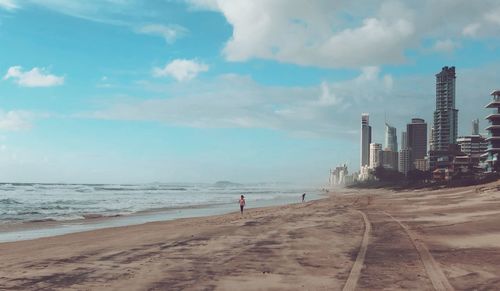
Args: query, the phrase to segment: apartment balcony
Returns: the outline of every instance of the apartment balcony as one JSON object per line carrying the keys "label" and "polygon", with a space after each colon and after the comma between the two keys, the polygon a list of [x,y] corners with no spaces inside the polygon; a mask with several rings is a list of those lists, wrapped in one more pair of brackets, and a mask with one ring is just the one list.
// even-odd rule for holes
{"label": "apartment balcony", "polygon": [[485,108],[500,108],[500,100],[495,100],[491,102],[486,105]]}
{"label": "apartment balcony", "polygon": [[500,154],[500,146],[498,147],[487,147],[489,148],[485,151],[490,152],[499,152]]}
{"label": "apartment balcony", "polygon": [[487,141],[500,141],[500,136],[489,136],[491,137],[487,137],[486,140]]}
{"label": "apartment balcony", "polygon": [[496,119],[494,120],[500,119],[500,113],[492,113],[494,114],[490,114],[484,119],[493,120]]}
{"label": "apartment balcony", "polygon": [[500,129],[500,125],[489,125],[489,126],[484,129],[487,130]]}

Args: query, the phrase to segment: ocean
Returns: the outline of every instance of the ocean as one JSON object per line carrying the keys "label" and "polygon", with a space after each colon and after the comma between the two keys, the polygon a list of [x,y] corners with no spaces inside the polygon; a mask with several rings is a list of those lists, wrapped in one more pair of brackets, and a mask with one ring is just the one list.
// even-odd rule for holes
{"label": "ocean", "polygon": [[0,184],[0,241],[8,241],[33,238],[114,226],[135,224],[153,221],[227,213],[233,211],[238,211],[238,200],[241,195],[245,195],[248,208],[288,204],[300,202],[301,193],[307,192],[307,200],[320,198],[320,191],[314,188],[287,184],[264,183],[260,184],[238,184],[226,182],[219,182],[214,184],[169,183],[131,184],[64,184],[8,183]]}

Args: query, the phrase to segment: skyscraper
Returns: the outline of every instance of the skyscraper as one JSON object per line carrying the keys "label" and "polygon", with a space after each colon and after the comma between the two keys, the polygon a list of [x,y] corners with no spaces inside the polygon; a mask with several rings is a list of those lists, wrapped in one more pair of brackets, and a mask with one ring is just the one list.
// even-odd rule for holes
{"label": "skyscraper", "polygon": [[387,123],[385,123],[385,149],[383,150],[389,150],[394,152],[398,152],[398,147],[396,129],[397,128],[393,127]]}
{"label": "skyscraper", "polygon": [[410,160],[410,151],[407,146],[407,132],[403,131],[401,135],[401,149],[399,152],[399,172],[400,172],[406,175],[410,169],[409,170]]}
{"label": "skyscraper", "polygon": [[479,119],[476,119],[472,121],[472,135],[479,135]]}
{"label": "skyscraper", "polygon": [[435,150],[434,143],[434,127],[431,127],[430,131],[429,140],[429,149],[430,151],[434,151]]}
{"label": "skyscraper", "polygon": [[401,135],[401,149],[403,149],[407,148],[407,132],[405,131],[403,131]]}
{"label": "skyscraper", "polygon": [[410,170],[410,160],[411,154],[409,149],[407,148],[402,148],[399,153],[399,172],[403,173],[405,176]]}
{"label": "skyscraper", "polygon": [[378,143],[371,143],[370,146],[370,163],[369,167],[373,169],[378,168],[376,167],[381,166],[382,160],[382,145]]}
{"label": "skyscraper", "polygon": [[455,67],[443,67],[441,72],[436,75],[436,109],[434,112],[434,123],[433,127],[434,131],[433,138],[433,150],[440,151],[447,151],[450,144],[455,144],[456,142],[458,131],[458,111],[455,107],[455,82],[456,78],[455,71]]}
{"label": "skyscraper", "polygon": [[411,149],[410,160],[410,168],[412,169],[414,168],[414,164],[417,159],[424,159],[427,154],[427,125],[423,119],[419,118],[413,118],[409,124],[407,124],[407,148]]}
{"label": "skyscraper", "polygon": [[369,114],[367,113],[363,113],[361,117],[361,130],[360,153],[360,169],[364,166],[369,166],[370,164],[370,154],[371,132],[371,127],[369,124]]}

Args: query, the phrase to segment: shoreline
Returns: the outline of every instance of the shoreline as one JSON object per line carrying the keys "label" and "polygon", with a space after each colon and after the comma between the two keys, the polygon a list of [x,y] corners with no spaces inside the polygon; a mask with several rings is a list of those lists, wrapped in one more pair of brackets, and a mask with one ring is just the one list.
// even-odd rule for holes
{"label": "shoreline", "polygon": [[[183,207],[161,208],[151,209],[123,215],[89,215],[89,218],[82,219],[64,220],[30,221],[18,223],[12,223],[0,224],[0,243],[35,239],[45,237],[57,236],[72,233],[82,232],[115,227],[125,227],[131,225],[137,225],[159,221],[169,221],[179,219],[194,217],[205,217],[230,213],[237,210],[236,204],[218,203],[220,204],[191,205]],[[280,198],[252,201],[253,204],[247,205],[247,209],[286,205],[299,200],[298,195],[296,200],[289,197],[285,199]],[[307,197],[310,201],[324,198],[326,194],[320,191],[310,192]]]}

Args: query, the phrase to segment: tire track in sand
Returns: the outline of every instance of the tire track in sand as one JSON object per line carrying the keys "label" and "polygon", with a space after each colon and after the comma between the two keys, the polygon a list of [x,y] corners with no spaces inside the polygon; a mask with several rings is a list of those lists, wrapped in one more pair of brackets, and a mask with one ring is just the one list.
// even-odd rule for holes
{"label": "tire track in sand", "polygon": [[363,237],[359,251],[355,262],[354,263],[348,278],[344,286],[343,291],[354,291],[356,287],[358,280],[360,276],[361,270],[364,264],[365,257],[369,241],[370,234],[371,230],[371,225],[369,220],[364,212],[357,210],[362,216],[364,221],[365,229]]}
{"label": "tire track in sand", "polygon": [[441,268],[435,260],[425,245],[415,234],[410,231],[408,226],[407,226],[387,212],[383,211],[383,213],[399,224],[406,233],[413,245],[417,251],[426,271],[427,274],[435,290],[442,291],[450,291],[454,289],[443,272]]}

